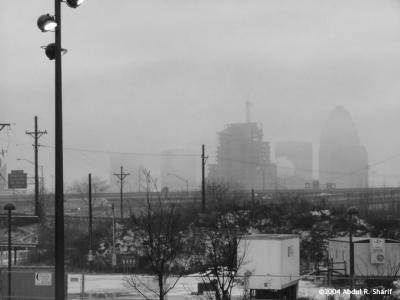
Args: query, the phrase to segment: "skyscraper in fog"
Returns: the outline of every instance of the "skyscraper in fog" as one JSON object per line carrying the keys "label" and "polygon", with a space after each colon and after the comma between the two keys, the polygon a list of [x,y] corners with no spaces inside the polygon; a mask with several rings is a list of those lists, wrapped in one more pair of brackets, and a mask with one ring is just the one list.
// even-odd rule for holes
{"label": "skyscraper in fog", "polygon": [[355,126],[348,111],[338,105],[330,114],[327,123],[322,131],[320,139],[319,158],[319,179],[321,184],[324,185],[331,183],[335,184],[337,188],[364,188],[368,186],[368,161],[367,152],[364,146],[362,146]]}
{"label": "skyscraper in fog", "polygon": [[[279,184],[289,189],[293,188],[295,189],[304,188],[306,183],[310,183],[312,180],[312,169],[313,171],[312,162],[313,159],[312,154],[312,143],[299,141],[282,141],[275,144],[275,157],[277,161],[278,176]],[[283,160],[288,160],[292,170],[289,170],[286,165],[279,163]]]}
{"label": "skyscraper in fog", "polygon": [[250,189],[270,189],[275,187],[276,183],[276,166],[270,163],[270,146],[268,142],[263,141],[263,135],[262,128],[256,123],[248,122],[246,123],[236,123],[227,125],[225,129],[218,134],[219,142],[217,152],[217,162],[213,165],[209,165],[209,180],[229,183],[237,188]]}

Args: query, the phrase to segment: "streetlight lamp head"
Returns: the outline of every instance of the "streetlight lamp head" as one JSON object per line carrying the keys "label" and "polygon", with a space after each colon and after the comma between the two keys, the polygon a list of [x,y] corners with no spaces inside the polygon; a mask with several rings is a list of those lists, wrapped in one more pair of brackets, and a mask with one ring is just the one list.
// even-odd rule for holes
{"label": "streetlight lamp head", "polygon": [[76,8],[81,5],[84,1],[85,0],[66,0],[66,2],[69,7]]}
{"label": "streetlight lamp head", "polygon": [[[49,60],[54,60],[56,57],[56,51],[57,53],[56,45],[55,43],[51,43],[46,46],[42,46],[43,49],[45,49],[45,53]],[[67,53],[67,50],[62,48],[61,51],[62,55],[63,54]]]}
{"label": "streetlight lamp head", "polygon": [[9,210],[7,211],[15,210],[15,206],[11,203],[9,203],[4,206],[4,210]]}
{"label": "streetlight lamp head", "polygon": [[51,60],[54,60],[56,57],[56,44],[54,43],[50,43],[52,44],[48,44],[45,48],[44,46],[46,56]]}
{"label": "streetlight lamp head", "polygon": [[54,17],[49,14],[45,14],[40,16],[37,21],[37,24],[39,28],[42,32],[53,31],[57,26],[57,24]]}

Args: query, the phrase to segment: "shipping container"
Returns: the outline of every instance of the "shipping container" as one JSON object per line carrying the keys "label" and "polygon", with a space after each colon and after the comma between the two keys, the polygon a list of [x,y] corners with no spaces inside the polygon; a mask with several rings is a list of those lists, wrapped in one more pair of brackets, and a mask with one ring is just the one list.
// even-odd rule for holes
{"label": "shipping container", "polygon": [[0,268],[0,299],[8,299],[8,280],[11,279],[11,289],[10,291],[11,299],[20,300],[53,300],[55,293],[54,268],[48,267],[13,267],[9,278],[9,274],[6,268]]}
{"label": "shipping container", "polygon": [[[354,253],[354,276],[383,276],[387,277],[394,276],[400,272],[400,241],[390,239],[386,239],[367,237],[353,237]],[[349,237],[342,237],[328,240],[328,253],[332,268],[333,274],[344,275],[350,275],[350,244]]]}
{"label": "shipping container", "polygon": [[274,299],[278,298],[295,299],[297,291],[297,284],[299,279],[300,263],[299,236],[290,234],[255,234],[251,235],[242,236],[238,245],[238,261],[239,275],[244,276],[246,288],[248,288],[255,299]]}

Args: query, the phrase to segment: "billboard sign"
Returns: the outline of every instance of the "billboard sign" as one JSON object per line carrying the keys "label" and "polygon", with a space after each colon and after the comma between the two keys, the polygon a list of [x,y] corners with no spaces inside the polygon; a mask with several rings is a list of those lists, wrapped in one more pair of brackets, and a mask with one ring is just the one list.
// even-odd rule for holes
{"label": "billboard sign", "polygon": [[8,174],[8,189],[26,189],[27,187],[27,174],[22,170],[11,170],[11,173]]}

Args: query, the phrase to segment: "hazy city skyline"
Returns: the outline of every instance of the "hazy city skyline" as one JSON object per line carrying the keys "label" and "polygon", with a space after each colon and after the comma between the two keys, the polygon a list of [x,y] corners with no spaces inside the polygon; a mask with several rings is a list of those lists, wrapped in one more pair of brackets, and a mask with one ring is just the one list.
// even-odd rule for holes
{"label": "hazy city skyline", "polygon": [[321,133],[319,149],[319,178],[320,184],[325,185],[332,184],[338,188],[364,188],[368,187],[368,171],[369,167],[368,158],[368,152],[360,142],[357,129],[352,120],[350,113],[341,106],[337,106],[331,113]]}
{"label": "hazy city skyline", "polygon": [[[380,1],[376,0],[327,1],[321,0],[287,1],[214,1],[174,0],[170,1],[88,0],[77,10],[63,9],[63,46],[70,51],[63,57],[64,127],[64,167],[66,183],[83,178],[89,173],[108,179],[110,165],[109,156],[112,152],[150,154],[183,147],[187,143],[198,145],[199,161],[203,142],[211,163],[215,157],[217,134],[228,123],[245,122],[245,101],[251,101],[251,121],[263,124],[264,140],[270,142],[273,151],[275,142],[284,140],[313,142],[314,163],[317,159],[319,137],[330,111],[337,105],[343,105],[350,113],[357,128],[361,143],[367,148],[374,185],[400,185],[400,144],[396,129],[400,126],[398,97],[400,88],[397,83],[400,78],[399,37],[400,30],[399,3],[393,0]],[[11,131],[0,131],[0,146],[8,149],[8,169],[22,168],[33,174],[32,165],[16,158],[33,159],[32,138],[24,133],[33,129],[33,117],[38,115],[40,129],[49,131],[41,140],[39,158],[48,181],[54,173],[54,62],[48,60],[40,47],[53,41],[53,33],[41,33],[36,26],[36,17],[53,11],[52,0],[24,1],[1,2],[0,10],[2,46],[0,50],[0,97],[1,101],[0,122],[11,123]],[[315,177],[319,164],[313,163]]]}

